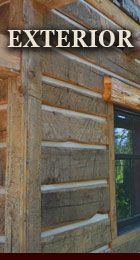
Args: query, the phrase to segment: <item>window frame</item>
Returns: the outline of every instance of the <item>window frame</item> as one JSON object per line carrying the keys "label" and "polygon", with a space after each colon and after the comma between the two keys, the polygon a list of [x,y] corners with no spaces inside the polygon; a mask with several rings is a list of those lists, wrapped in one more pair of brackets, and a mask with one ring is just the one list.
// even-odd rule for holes
{"label": "window frame", "polygon": [[[127,219],[125,219],[119,222],[118,220],[116,221],[117,227],[117,231],[118,235],[120,235],[129,231],[131,231],[136,227],[140,227],[140,213],[138,214],[133,216]],[[129,160],[131,167],[131,176],[133,176],[134,172],[134,170],[132,166],[135,159],[136,160],[140,160],[140,154],[138,155],[134,154],[134,142],[133,145],[133,154],[119,154],[115,153],[115,134],[114,136],[114,148],[115,158],[115,162],[118,160]],[[132,110],[117,106],[114,105],[114,131],[115,129],[115,125],[116,115],[118,112],[123,113],[131,117],[139,118],[140,120],[140,113],[136,112]],[[133,123],[132,128],[133,134],[133,138],[135,129],[134,124],[134,120]],[[115,190],[116,188],[116,175],[115,177]],[[116,203],[116,216],[117,214],[117,201]],[[131,203],[134,200],[134,196],[130,199],[132,200]],[[134,207],[134,204],[131,206]],[[130,226],[131,224],[131,228]],[[133,194],[133,191],[132,192]]]}

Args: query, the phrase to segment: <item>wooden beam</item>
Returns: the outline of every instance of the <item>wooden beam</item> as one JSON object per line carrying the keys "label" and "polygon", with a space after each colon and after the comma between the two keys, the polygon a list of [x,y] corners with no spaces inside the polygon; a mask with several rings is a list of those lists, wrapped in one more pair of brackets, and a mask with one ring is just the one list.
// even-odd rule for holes
{"label": "wooden beam", "polygon": [[[40,189],[41,185],[40,178],[41,141],[41,116],[42,94],[42,90],[41,63],[39,54],[35,51],[30,50],[26,51],[22,50],[21,71],[19,77],[8,79],[8,109],[7,152],[6,189],[6,211],[5,218],[6,228],[5,235],[6,233],[5,253],[37,253],[41,252],[41,245],[40,241],[41,231],[41,193]],[[43,15],[34,8],[31,1],[25,0],[11,0],[10,9],[10,27],[21,28],[28,28],[31,26],[38,24],[41,28],[43,24]]]}
{"label": "wooden beam", "polygon": [[132,0],[134,1],[130,0],[124,1],[117,0],[113,0],[114,4],[115,4],[121,8],[124,12],[132,17],[132,19],[136,20],[139,24],[140,21],[139,12],[140,8],[139,10],[140,3],[139,0]]}
{"label": "wooden beam", "polygon": [[107,102],[115,104],[128,108],[140,111],[140,89],[136,88],[135,88],[120,81],[116,79],[108,77],[105,77],[104,80],[104,88],[103,99]]}
{"label": "wooden beam", "polygon": [[86,2],[87,2],[95,8],[106,16],[112,21],[121,27],[125,29],[128,29],[132,31],[139,30],[139,24],[136,22],[130,17],[126,14],[109,0],[103,0],[105,1],[97,0],[86,0]]}
{"label": "wooden beam", "polygon": [[41,5],[47,9],[48,10],[58,8],[71,3],[77,1],[75,0],[58,0],[60,1],[56,0],[34,0],[35,2]]}

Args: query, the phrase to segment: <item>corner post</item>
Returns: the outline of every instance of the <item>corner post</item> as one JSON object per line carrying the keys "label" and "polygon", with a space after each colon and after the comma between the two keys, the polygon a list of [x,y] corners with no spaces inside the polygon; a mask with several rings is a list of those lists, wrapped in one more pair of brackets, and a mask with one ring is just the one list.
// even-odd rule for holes
{"label": "corner post", "polygon": [[[40,170],[41,148],[41,124],[42,91],[41,68],[41,59],[39,53],[28,49],[20,51],[21,59],[21,66],[19,76],[14,78],[9,78],[8,95],[8,129],[7,146],[8,150],[6,178],[6,214],[5,218],[6,228],[6,238],[5,253],[37,253],[41,252],[41,197]],[[32,1],[22,0],[11,0],[10,5],[10,16],[9,20],[11,29],[32,29],[41,27],[43,23],[43,14],[34,9]]]}

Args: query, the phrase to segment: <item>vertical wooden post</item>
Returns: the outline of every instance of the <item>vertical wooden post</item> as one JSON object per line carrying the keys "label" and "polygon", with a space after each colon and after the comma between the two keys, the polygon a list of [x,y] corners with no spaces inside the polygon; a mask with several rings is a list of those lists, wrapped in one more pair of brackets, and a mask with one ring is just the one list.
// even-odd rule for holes
{"label": "vertical wooden post", "polygon": [[[40,169],[41,147],[41,115],[42,95],[41,64],[40,55],[30,50],[26,50],[21,52],[21,72],[18,78],[9,78],[8,97],[8,139],[7,143],[8,149],[6,180],[6,240],[5,252],[27,253],[37,253],[41,251],[41,198]],[[42,23],[42,14],[35,11],[31,1],[15,0],[11,0],[10,28],[28,28],[32,26],[36,26],[35,20],[39,28]],[[18,14],[15,20],[15,9]]]}
{"label": "vertical wooden post", "polygon": [[117,236],[117,227],[116,210],[116,197],[115,180],[115,156],[114,139],[114,109],[113,104],[109,104],[108,106],[109,112],[109,149],[109,177],[110,195],[110,212],[111,226],[112,240],[114,240]]}

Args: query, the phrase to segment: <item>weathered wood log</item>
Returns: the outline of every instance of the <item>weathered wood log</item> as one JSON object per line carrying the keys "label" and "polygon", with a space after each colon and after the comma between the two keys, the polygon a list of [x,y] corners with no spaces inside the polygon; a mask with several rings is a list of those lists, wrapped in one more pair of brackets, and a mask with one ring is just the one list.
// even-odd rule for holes
{"label": "weathered wood log", "polygon": [[[95,91],[102,90],[103,86],[102,79],[102,74],[98,71],[90,66],[90,64],[85,64],[71,57],[68,57],[65,52],[59,52],[55,50],[48,50],[48,51],[43,54],[45,55],[42,55],[42,70],[44,75],[60,80],[65,81],[72,84],[75,84],[82,87]],[[59,63],[57,62],[59,59]]]}
{"label": "weathered wood log", "polygon": [[65,227],[59,228],[42,233],[42,252],[45,253],[85,253],[90,252],[97,249],[98,248],[103,246],[111,241],[110,224],[110,223],[109,219],[107,215],[96,215],[96,216],[89,220],[70,225],[69,225]]}
{"label": "weathered wood log", "polygon": [[[21,72],[20,77],[10,78],[8,80],[8,136],[7,140],[8,154],[6,177],[6,212],[5,217],[6,227],[5,232],[6,236],[5,251],[7,253],[37,253],[41,252],[40,238],[41,230],[41,203],[40,180],[40,163],[41,151],[40,147],[41,141],[41,112],[42,96],[40,62],[39,54],[37,57],[35,52],[30,51],[24,52],[22,52]],[[27,28],[38,25],[42,27],[43,23],[42,19],[43,15],[36,9],[32,5],[32,1],[12,0],[10,2],[10,28]]]}
{"label": "weathered wood log", "polygon": [[99,0],[86,0],[86,2],[87,2],[99,11],[104,15],[110,19],[112,21],[117,24],[121,27],[125,29],[128,29],[132,31],[133,32],[139,30],[139,26],[137,22],[136,22],[126,14],[120,9],[113,4],[112,1],[108,0],[101,1]]}
{"label": "weathered wood log", "polygon": [[60,9],[64,14],[68,16],[73,20],[78,19],[79,23],[80,24],[84,26],[86,27],[84,28],[93,28],[100,31],[105,30],[110,30],[114,31],[118,29],[122,29],[123,28],[114,23],[110,20],[104,16],[100,13],[99,13],[89,4],[85,2],[87,1],[76,1],[76,2],[70,5],[64,7]]}
{"label": "weathered wood log", "polygon": [[56,81],[52,79],[52,84],[49,80],[47,84],[47,77],[46,79],[46,84],[43,84],[43,104],[54,106],[60,108],[66,109],[73,110],[77,112],[80,112],[93,114],[106,115],[108,111],[107,107],[108,108],[106,103],[100,97],[101,94],[97,92],[91,92],[88,96],[88,91],[86,96],[86,88],[85,90],[85,94],[78,93],[74,88],[73,90],[73,85],[68,85],[68,89],[67,87],[67,83],[63,82]]}
{"label": "weathered wood log", "polygon": [[116,4],[125,12],[138,22],[140,22],[140,18],[139,14],[140,10],[140,5],[139,0],[126,0],[128,1],[124,0],[114,0],[112,1]]}
{"label": "weathered wood log", "polygon": [[[60,185],[56,185],[56,192],[55,189],[55,185],[52,185],[52,189],[47,190],[51,185],[47,186],[43,186],[42,195],[42,226],[43,230],[50,226],[60,225],[63,223],[71,222],[90,218],[96,214],[100,213],[104,214],[109,212],[109,190],[107,185],[105,181],[93,181],[87,182],[77,183],[77,185],[75,188],[75,183],[68,184],[62,184],[60,190],[57,191]],[[69,185],[71,188],[69,189]]]}
{"label": "weathered wood log", "polygon": [[140,111],[140,89],[135,88],[124,83],[116,79],[108,77],[105,77],[104,80],[104,92],[103,97],[106,102],[110,102],[124,107],[129,108]]}
{"label": "weathered wood log", "polygon": [[106,179],[108,176],[108,151],[84,150],[67,149],[47,148],[43,147],[42,150],[42,159],[41,168],[42,184],[48,184],[78,181],[102,179]]}
{"label": "weathered wood log", "polygon": [[[99,74],[101,70],[107,69],[108,73],[112,73],[116,74],[116,78],[118,76],[137,83],[139,84],[140,79],[139,68],[139,67],[134,60],[130,59],[124,52],[119,50],[116,48],[112,48],[110,52],[110,50],[106,50],[99,48],[95,50],[97,51],[87,48],[81,49],[77,48],[79,49],[73,49],[68,52],[63,51],[63,55],[65,55],[70,58],[74,61],[76,61],[81,59],[83,59],[79,62],[88,64],[91,66],[95,69],[95,67],[100,67],[100,69],[97,69],[97,73]],[[70,18],[73,15],[73,19],[68,19],[67,16],[69,16],[69,12],[67,11],[68,7],[65,7],[65,11],[62,10],[63,16],[60,12],[56,11],[52,11],[46,15],[45,23],[47,28],[53,28],[57,26],[57,28],[75,29],[76,28],[81,29],[81,25],[78,25],[85,22],[85,15],[83,10],[83,12],[79,14],[79,12],[75,12],[75,5],[77,4],[73,4],[73,9],[71,8]],[[94,17],[94,16],[91,11],[90,11],[86,14],[90,17],[86,20],[86,24],[85,28],[89,28],[93,29],[91,26],[91,22],[89,21],[93,21]],[[90,10],[90,8],[89,7],[86,9]],[[62,66],[59,66],[61,69],[62,70]],[[104,72],[102,71],[101,76]],[[86,7],[82,9],[85,10]],[[73,24],[73,20],[75,21]],[[55,75],[55,71],[54,69],[54,73]],[[55,63],[53,64],[56,64],[56,60]],[[69,73],[68,70],[67,73]],[[72,67],[74,70],[73,66]],[[66,67],[65,70],[66,72]]]}
{"label": "weathered wood log", "polygon": [[105,145],[108,144],[108,126],[106,122],[106,118],[105,117],[101,118],[90,119],[90,115],[85,115],[86,119],[81,117],[81,115],[78,116],[79,112],[76,116],[71,115],[71,112],[68,111],[69,115],[64,115],[61,111],[55,112],[47,112],[48,108],[44,106],[42,114],[43,122],[43,128],[42,137],[43,141],[52,141],[65,142],[72,141],[91,144],[101,144]]}

